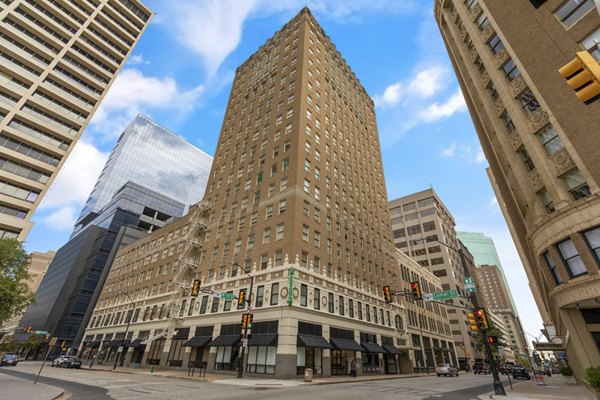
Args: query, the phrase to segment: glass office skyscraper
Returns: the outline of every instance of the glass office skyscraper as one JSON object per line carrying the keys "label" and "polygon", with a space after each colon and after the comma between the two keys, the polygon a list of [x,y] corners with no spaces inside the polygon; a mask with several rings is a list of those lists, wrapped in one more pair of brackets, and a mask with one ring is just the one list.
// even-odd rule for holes
{"label": "glass office skyscraper", "polygon": [[189,205],[202,200],[213,158],[178,136],[158,125],[143,115],[138,115],[123,132],[114,148],[79,217],[73,235],[77,233],[88,224],[126,182],[130,181]]}

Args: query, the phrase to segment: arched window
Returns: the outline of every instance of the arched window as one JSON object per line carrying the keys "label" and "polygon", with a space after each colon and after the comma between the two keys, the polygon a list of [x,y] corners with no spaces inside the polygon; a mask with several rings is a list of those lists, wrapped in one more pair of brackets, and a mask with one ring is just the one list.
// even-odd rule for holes
{"label": "arched window", "polygon": [[396,329],[403,330],[403,322],[401,317],[399,316],[401,315],[396,315],[395,318]]}

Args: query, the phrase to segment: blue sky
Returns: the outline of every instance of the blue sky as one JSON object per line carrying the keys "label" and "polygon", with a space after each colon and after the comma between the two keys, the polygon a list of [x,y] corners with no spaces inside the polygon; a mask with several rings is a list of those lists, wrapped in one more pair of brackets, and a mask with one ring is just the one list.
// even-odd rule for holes
{"label": "blue sky", "polygon": [[[455,217],[458,230],[483,232],[494,239],[527,333],[538,335],[541,321],[530,292],[527,280],[486,174],[487,163],[481,149],[433,16],[433,1],[413,0],[309,0],[308,5],[375,102],[388,194],[390,200],[432,186]],[[29,251],[55,250],[66,242],[74,222],[117,138],[125,126],[140,112],[212,155],[215,149],[235,69],[240,64],[305,5],[305,0],[145,0],[156,15],[77,146],[34,217],[35,225],[25,245]]]}

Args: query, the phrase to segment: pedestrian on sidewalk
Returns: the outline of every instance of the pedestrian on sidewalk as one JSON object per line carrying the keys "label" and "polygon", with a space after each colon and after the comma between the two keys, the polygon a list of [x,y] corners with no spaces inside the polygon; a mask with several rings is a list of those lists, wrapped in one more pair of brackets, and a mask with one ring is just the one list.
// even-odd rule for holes
{"label": "pedestrian on sidewalk", "polygon": [[358,376],[357,375],[357,367],[355,359],[352,359],[350,367],[351,371],[351,375],[354,377]]}

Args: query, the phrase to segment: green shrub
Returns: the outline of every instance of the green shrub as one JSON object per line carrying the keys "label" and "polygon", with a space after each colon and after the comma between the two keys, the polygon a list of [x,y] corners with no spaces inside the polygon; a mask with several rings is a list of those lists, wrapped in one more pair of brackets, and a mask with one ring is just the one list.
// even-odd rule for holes
{"label": "green shrub", "polygon": [[569,367],[561,367],[560,369],[560,373],[564,376],[572,376],[573,374],[573,370]]}
{"label": "green shrub", "polygon": [[600,391],[600,367],[591,367],[587,369],[586,368],[585,374],[586,372],[586,379],[589,383],[592,386],[598,391]]}

